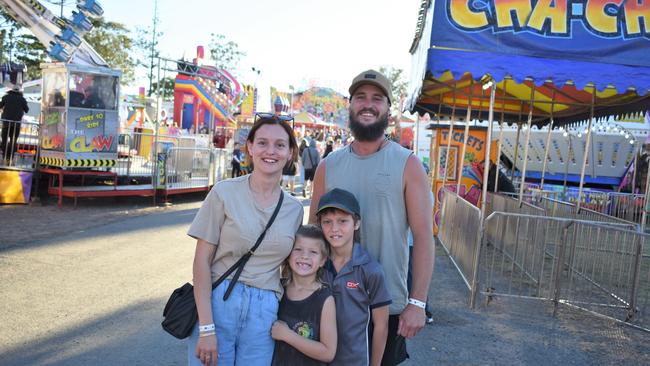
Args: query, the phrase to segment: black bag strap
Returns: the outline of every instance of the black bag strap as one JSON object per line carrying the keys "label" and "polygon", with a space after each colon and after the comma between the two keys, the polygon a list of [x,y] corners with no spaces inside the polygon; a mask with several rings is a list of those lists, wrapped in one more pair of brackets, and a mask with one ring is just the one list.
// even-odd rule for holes
{"label": "black bag strap", "polygon": [[312,169],[316,168],[314,166],[314,164],[313,159],[311,154],[310,149],[311,148],[307,147],[307,151],[309,156],[309,160],[312,166]]}
{"label": "black bag strap", "polygon": [[281,189],[279,199],[274,211],[262,233],[261,233],[253,247],[212,284],[212,291],[227,278],[232,272],[236,270],[236,272],[227,289],[222,300],[227,300],[246,263],[254,253],[263,240],[267,231],[273,223],[282,205],[284,193]]}

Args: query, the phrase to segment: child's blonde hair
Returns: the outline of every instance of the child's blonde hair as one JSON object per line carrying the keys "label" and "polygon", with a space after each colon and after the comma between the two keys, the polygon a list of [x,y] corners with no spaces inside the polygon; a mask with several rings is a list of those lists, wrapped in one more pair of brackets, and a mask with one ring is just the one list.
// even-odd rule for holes
{"label": "child's blonde hair", "polygon": [[[311,224],[301,225],[295,235],[294,245],[300,237],[306,238],[317,239],[321,243],[320,247],[321,253],[324,258],[328,258],[330,250],[321,228],[319,226]],[[282,277],[285,278],[285,285],[289,284],[292,280],[292,272],[288,262],[288,256],[283,266]],[[323,283],[323,268],[321,267],[317,270],[316,279],[318,282]]]}

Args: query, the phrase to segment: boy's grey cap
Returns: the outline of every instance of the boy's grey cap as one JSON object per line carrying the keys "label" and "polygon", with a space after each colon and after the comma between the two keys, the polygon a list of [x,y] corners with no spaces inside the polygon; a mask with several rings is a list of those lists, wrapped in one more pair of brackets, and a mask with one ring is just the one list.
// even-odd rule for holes
{"label": "boy's grey cap", "polygon": [[334,188],[320,197],[317,214],[327,208],[335,208],[360,217],[360,206],[355,196],[350,192],[339,188]]}
{"label": "boy's grey cap", "polygon": [[371,69],[361,73],[353,79],[351,86],[349,88],[349,92],[351,97],[357,89],[361,86],[366,84],[370,84],[375,86],[382,90],[387,97],[389,104],[392,104],[391,83],[389,79],[381,73],[377,71]]}

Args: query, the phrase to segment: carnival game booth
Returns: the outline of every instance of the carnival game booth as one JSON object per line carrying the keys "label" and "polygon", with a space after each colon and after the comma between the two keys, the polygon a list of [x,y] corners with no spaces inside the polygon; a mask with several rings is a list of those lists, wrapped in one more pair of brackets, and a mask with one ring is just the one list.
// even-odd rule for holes
{"label": "carnival game booth", "polygon": [[[437,146],[432,152],[435,178],[441,191],[439,240],[450,255],[470,291],[470,305],[475,307],[478,293],[487,301],[494,295],[548,301],[556,312],[561,303],[650,329],[650,267],[646,234],[637,230],[637,224],[583,208],[586,169],[600,161],[593,154],[592,132],[595,119],[619,114],[642,113],[650,109],[650,43],[647,26],[650,16],[650,3],[627,2],[620,5],[593,3],[531,2],[527,0],[492,0],[480,6],[461,1],[423,1],[414,42],[411,48],[413,59],[409,104],[411,111],[434,116],[438,123],[448,123],[449,137],[462,130],[462,146],[456,158],[457,173],[453,175],[450,138],[446,146]],[[457,186],[467,167],[474,163],[466,155],[471,121],[486,121],[485,150],[491,151],[494,120],[500,124],[516,124],[524,134],[520,169],[523,184],[530,158],[532,126],[555,128],[582,121],[586,121],[578,196],[575,206],[545,196],[538,201],[526,198],[525,184],[520,186],[517,199],[487,192],[487,174],[481,176],[480,209],[448,186]],[[552,139],[548,131],[540,163],[546,164]],[[488,172],[490,159],[483,159],[483,169]],[[459,129],[453,125],[462,119],[465,125]],[[496,156],[502,156],[499,145]]]}

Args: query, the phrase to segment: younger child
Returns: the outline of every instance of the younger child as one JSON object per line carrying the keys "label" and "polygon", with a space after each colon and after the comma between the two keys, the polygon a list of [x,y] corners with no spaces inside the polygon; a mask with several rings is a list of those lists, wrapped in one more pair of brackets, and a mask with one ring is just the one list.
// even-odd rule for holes
{"label": "younger child", "polygon": [[360,207],[354,195],[347,191],[335,188],[322,196],[319,201],[317,215],[318,221],[330,246],[331,254],[325,265],[325,277],[330,284],[335,298],[338,333],[338,343],[336,356],[330,365],[343,365],[347,366],[364,365],[380,366],[385,348],[388,330],[389,305],[392,301],[385,284],[382,268],[359,243],[358,232],[360,225]]}
{"label": "younger child", "polygon": [[336,322],[336,310],[330,288],[322,282],[321,276],[324,264],[328,255],[328,249],[321,230],[317,225],[305,225],[298,228],[294,245],[284,269],[288,270],[284,296],[281,300],[278,312],[278,319],[272,326],[272,338],[276,340],[272,365],[325,365],[333,359],[336,352],[337,339]]}

